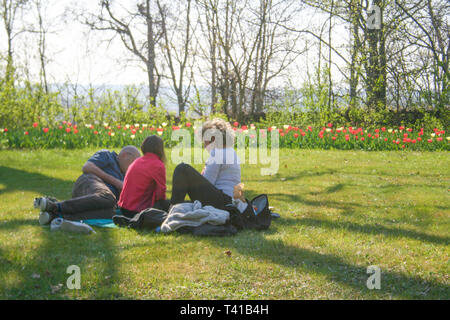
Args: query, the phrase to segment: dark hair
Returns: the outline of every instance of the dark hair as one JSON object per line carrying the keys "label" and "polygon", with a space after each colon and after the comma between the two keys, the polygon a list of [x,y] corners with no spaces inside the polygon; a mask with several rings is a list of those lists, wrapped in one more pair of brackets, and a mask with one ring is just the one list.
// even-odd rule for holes
{"label": "dark hair", "polygon": [[164,144],[163,140],[159,137],[155,135],[151,135],[153,136],[148,136],[144,141],[141,146],[141,150],[144,155],[147,153],[152,153],[158,156],[164,163],[166,162],[166,158],[164,150]]}

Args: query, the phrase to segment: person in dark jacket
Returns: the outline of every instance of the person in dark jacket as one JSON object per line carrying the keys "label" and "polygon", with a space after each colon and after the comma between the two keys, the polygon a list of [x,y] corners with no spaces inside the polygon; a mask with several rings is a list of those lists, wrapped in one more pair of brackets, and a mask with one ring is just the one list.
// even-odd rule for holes
{"label": "person in dark jacket", "polygon": [[140,155],[139,150],[133,146],[127,146],[122,149],[118,155],[115,151],[101,150],[95,153],[85,164],[82,169],[83,173],[77,180],[74,185],[72,193],[72,199],[59,202],[55,199],[50,197],[35,198],[34,207],[41,210],[39,221],[43,225],[48,224],[55,218],[60,216],[66,219],[75,221],[91,219],[111,219],[114,214],[114,209],[120,196],[123,185],[124,177],[129,167]]}

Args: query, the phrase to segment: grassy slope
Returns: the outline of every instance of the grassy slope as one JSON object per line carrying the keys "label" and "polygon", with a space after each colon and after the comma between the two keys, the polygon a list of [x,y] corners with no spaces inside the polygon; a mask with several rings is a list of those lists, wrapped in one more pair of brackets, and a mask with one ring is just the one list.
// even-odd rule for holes
{"label": "grassy slope", "polygon": [[[50,194],[62,199],[70,196],[72,184],[79,174],[81,166],[93,151],[0,151],[0,299],[25,298],[87,298],[216,299],[309,299],[430,298],[450,299],[449,269],[450,161],[449,153],[365,152],[282,150],[280,170],[277,176],[262,177],[258,166],[243,166],[243,178],[250,197],[264,192],[269,194],[271,203],[282,216],[267,232],[246,231],[229,238],[196,238],[184,235],[164,235],[126,230],[98,230],[96,235],[85,236],[53,233],[37,224],[37,214],[31,207],[33,197],[42,194]],[[82,289],[77,291],[64,288],[52,294],[51,286],[67,283],[66,267],[74,264],[80,266],[82,274]],[[370,291],[366,287],[368,265],[378,265],[382,268],[381,290]],[[174,168],[171,164],[168,170],[168,186]],[[224,253],[231,250],[231,258]]]}

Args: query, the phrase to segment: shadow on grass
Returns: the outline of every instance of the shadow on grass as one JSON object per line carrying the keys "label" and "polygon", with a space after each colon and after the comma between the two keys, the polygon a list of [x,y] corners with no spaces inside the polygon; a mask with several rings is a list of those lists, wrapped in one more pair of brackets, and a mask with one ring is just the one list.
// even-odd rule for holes
{"label": "shadow on grass", "polygon": [[[354,213],[355,208],[361,207],[361,205],[356,203],[341,202],[326,200],[321,201],[313,200],[308,200],[301,196],[297,194],[281,193],[269,193],[269,203],[272,198],[277,198],[278,201],[282,200],[291,203],[295,203],[299,205],[305,205],[319,207],[324,207],[335,208],[342,211],[341,214],[346,215],[350,215]],[[340,184],[338,189],[341,189],[345,186]],[[255,193],[254,191],[250,191],[251,195]]]}
{"label": "shadow on grass", "polygon": [[327,229],[341,230],[372,235],[381,235],[392,238],[408,238],[414,240],[423,241],[439,245],[450,245],[450,237],[444,237],[432,235],[412,230],[407,230],[400,228],[391,228],[378,224],[374,225],[366,224],[359,224],[345,221],[341,222],[337,222],[320,219],[302,218],[298,219],[283,219],[281,223],[289,225],[302,225]]}
{"label": "shadow on grass", "polygon": [[[1,258],[0,273],[0,278],[8,278],[10,272],[15,272],[20,277],[11,284],[2,286],[0,293],[2,299],[61,299],[83,297],[81,298],[95,299],[128,298],[122,295],[114,283],[120,263],[109,230],[97,230],[96,235],[84,235],[64,233],[59,231],[51,232],[49,226],[40,226],[36,215],[36,219],[10,219],[0,223],[0,232],[13,232],[11,243],[1,243],[0,248]],[[36,173],[0,166],[0,175],[5,188],[0,193],[23,191],[29,191],[40,193],[48,186],[57,186],[60,194],[69,194],[72,188],[73,182],[57,179]],[[81,273],[81,291],[71,290],[66,287],[66,281],[71,276],[67,272],[67,268],[72,265],[80,266]],[[21,237],[30,237],[21,232],[36,232],[36,239],[21,241]],[[95,277],[88,283],[83,281],[83,277]],[[20,230],[24,227],[34,227],[40,230]],[[60,284],[63,284],[59,290],[51,289]],[[32,250],[33,242],[37,243],[37,248]]]}
{"label": "shadow on grass", "polygon": [[277,264],[286,267],[294,269],[299,272],[321,274],[331,281],[353,289],[364,294],[371,295],[375,294],[382,298],[389,297],[407,299],[450,299],[450,286],[436,281],[431,281],[401,273],[382,270],[382,282],[381,289],[372,291],[367,288],[366,283],[368,278],[367,267],[348,263],[343,258],[330,254],[319,253],[299,246],[287,245],[281,240],[270,240],[266,238],[270,231],[264,232],[247,231],[237,237],[244,237],[243,241],[226,240],[218,238],[208,238],[209,242],[215,246],[237,252],[242,255]]}
{"label": "shadow on grass", "polygon": [[54,190],[57,185],[58,189],[58,195],[54,195],[60,197],[64,194],[70,194],[74,182],[65,180],[57,179],[40,174],[3,166],[0,166],[0,183],[6,186],[2,189],[0,189],[0,197],[2,194],[20,191],[31,191],[37,194],[45,194],[50,190]]}
{"label": "shadow on grass", "polygon": [[253,178],[245,179],[244,183],[254,182],[271,181],[284,179],[282,180],[283,182],[294,181],[302,178],[309,177],[316,177],[328,175],[334,175],[338,171],[334,169],[328,169],[326,170],[315,171],[313,170],[305,170],[297,173],[293,175],[285,176],[284,175],[279,173],[273,176],[258,176],[258,178],[257,179]]}

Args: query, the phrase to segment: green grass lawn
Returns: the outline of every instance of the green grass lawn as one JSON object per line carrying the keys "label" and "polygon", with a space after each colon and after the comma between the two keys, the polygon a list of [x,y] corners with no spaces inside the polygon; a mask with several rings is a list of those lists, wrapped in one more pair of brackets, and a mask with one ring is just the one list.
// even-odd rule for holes
{"label": "green grass lawn", "polygon": [[[262,232],[246,231],[228,238],[201,238],[176,234],[166,235],[122,229],[96,230],[97,234],[87,236],[54,232],[37,224],[38,213],[32,207],[33,198],[40,195],[53,195],[60,199],[69,198],[73,183],[80,174],[81,167],[94,150],[70,151],[0,151],[0,299],[265,299],[450,299],[449,267],[450,213],[450,153],[377,152],[282,150],[279,174],[269,177],[260,175],[260,166],[243,165],[243,177],[249,197],[264,193],[268,193],[270,203],[283,217],[274,222],[269,230]],[[81,290],[69,290],[65,285],[69,275],[65,271],[70,264],[81,267]],[[375,264],[382,269],[380,290],[367,290],[367,268]],[[168,167],[169,196],[174,164]],[[60,290],[51,290],[58,284],[64,284]]]}

